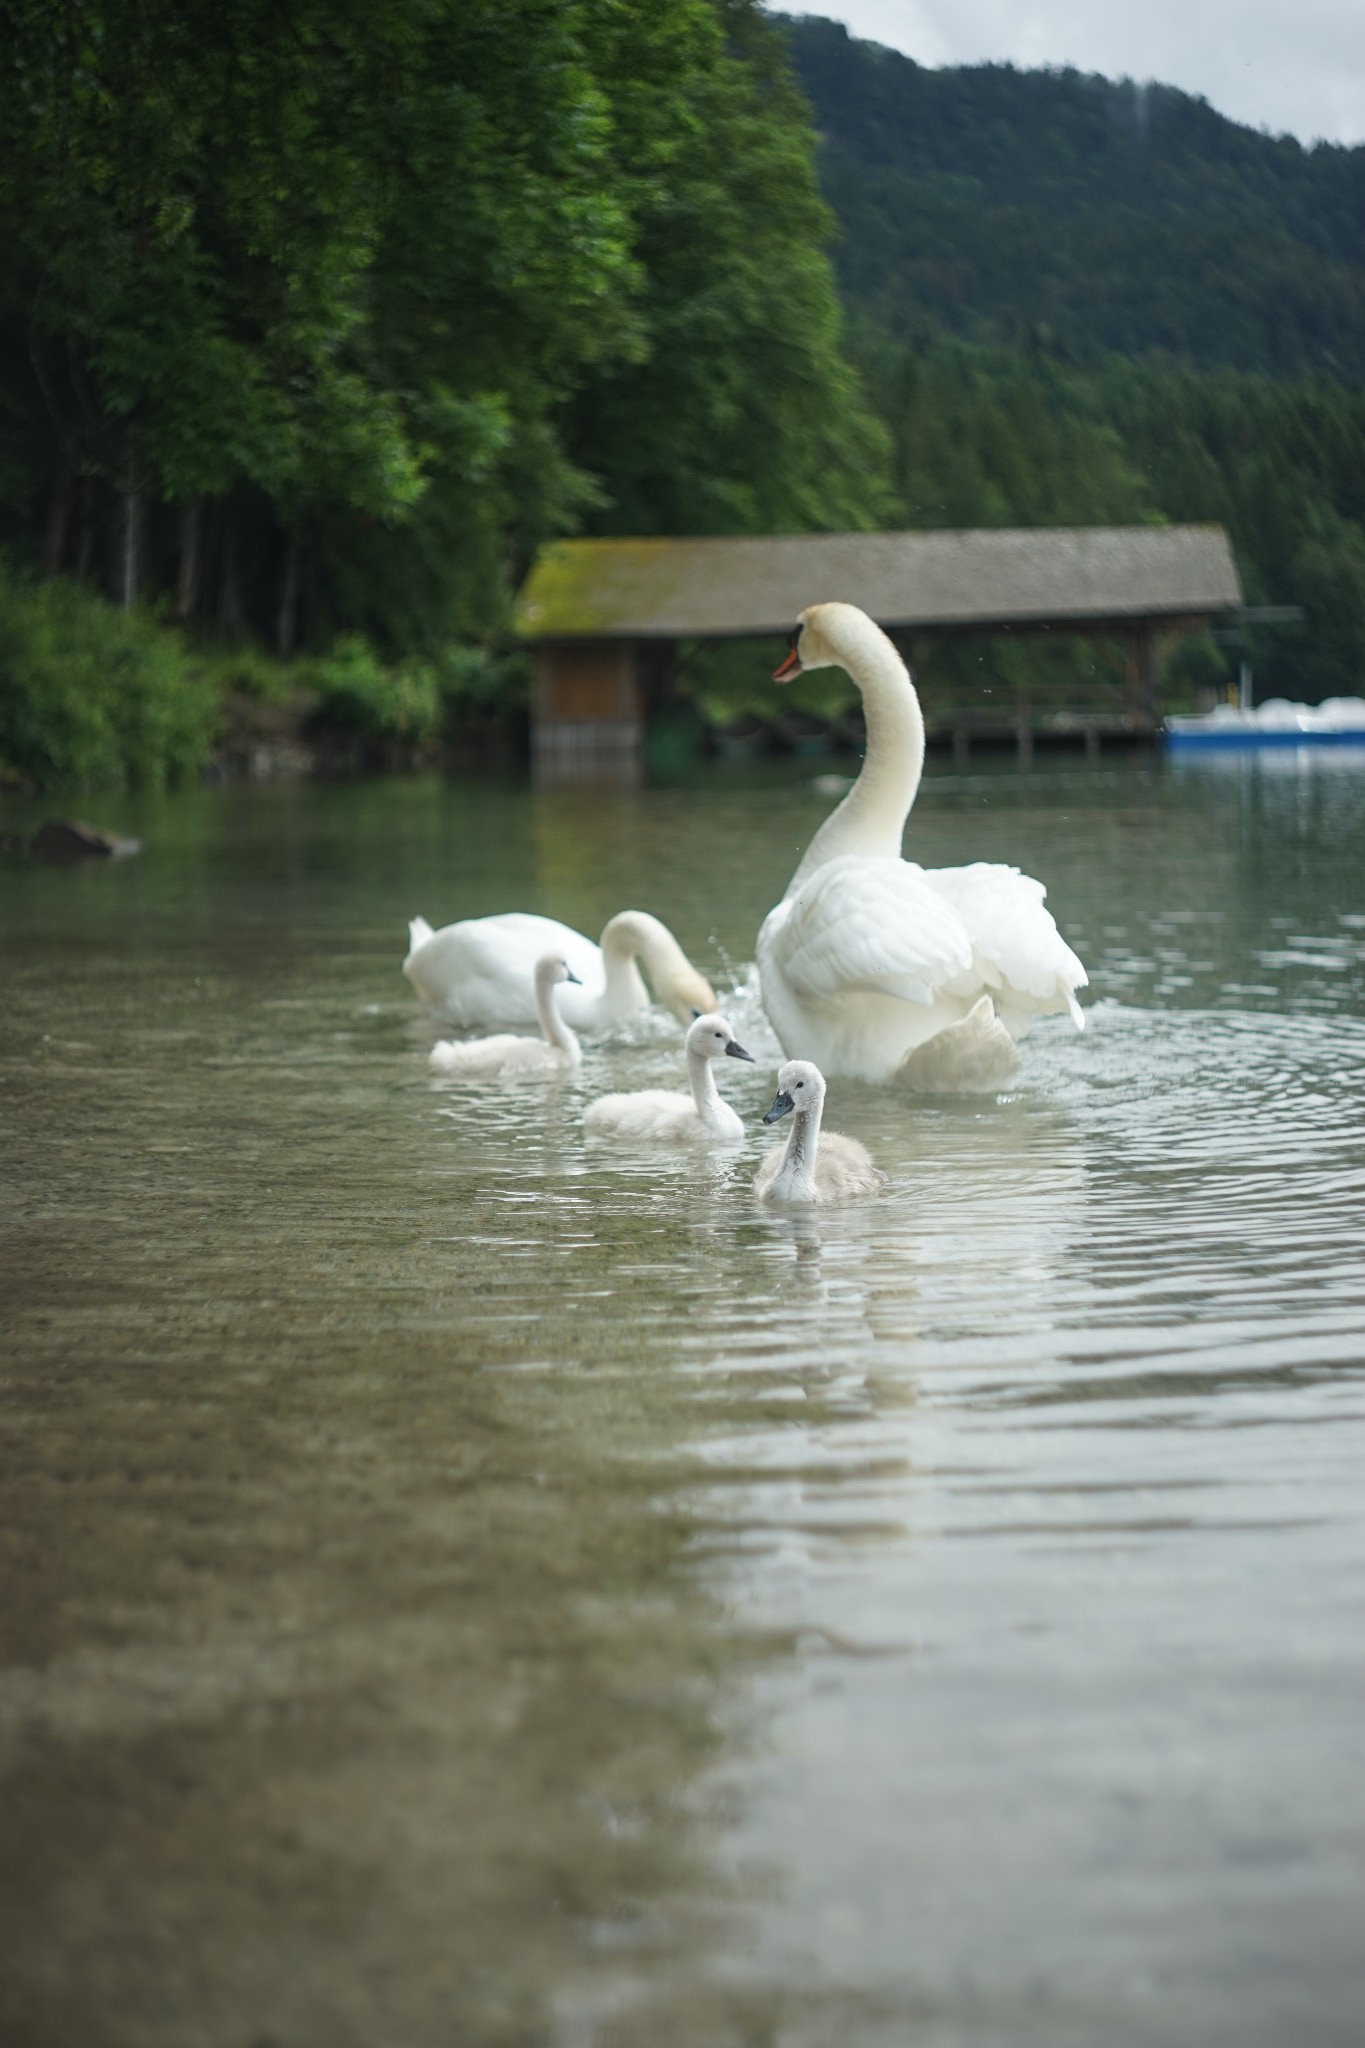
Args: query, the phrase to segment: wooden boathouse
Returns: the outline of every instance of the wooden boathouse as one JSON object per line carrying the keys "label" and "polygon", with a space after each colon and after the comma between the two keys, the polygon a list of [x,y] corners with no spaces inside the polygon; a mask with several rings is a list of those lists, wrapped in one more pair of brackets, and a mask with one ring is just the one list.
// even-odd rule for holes
{"label": "wooden boathouse", "polygon": [[[1095,744],[1102,727],[1138,736],[1157,728],[1157,637],[1191,632],[1243,606],[1241,586],[1226,531],[1217,524],[1059,529],[923,531],[697,538],[563,540],[541,550],[519,594],[513,620],[533,654],[532,739],[535,764],[546,771],[629,764],[641,757],[648,710],[672,690],[680,643],[751,638],[784,639],[804,605],[835,598],[859,605],[890,633],[919,674],[952,636],[992,633],[1067,633],[1123,642],[1127,653],[1125,683],[1109,709],[1091,712]],[[1030,707],[935,706],[929,700],[925,715],[962,746],[976,733],[1031,738]]]}

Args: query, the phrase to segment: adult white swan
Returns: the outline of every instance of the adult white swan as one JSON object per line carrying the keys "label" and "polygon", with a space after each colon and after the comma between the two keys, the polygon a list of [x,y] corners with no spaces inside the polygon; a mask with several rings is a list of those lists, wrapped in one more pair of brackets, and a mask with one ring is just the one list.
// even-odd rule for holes
{"label": "adult white swan", "polygon": [[915,688],[892,643],[864,612],[844,603],[825,603],[803,610],[778,682],[823,664],[845,666],[862,693],[868,731],[864,764],[853,788],[816,833],[779,904],[769,913],[757,937],[757,958],[764,1006],[786,1054],[814,1061],[827,1075],[896,1082],[932,1092],[993,1091],[1009,1082],[1020,1064],[1016,1044],[1035,1015],[1066,1011],[1083,1028],[1075,991],[1088,977],[1044,907],[1045,886],[1011,867],[990,863],[928,871],[900,857],[902,831],[921,779],[925,729]]}
{"label": "adult white swan", "polygon": [[646,912],[628,909],[613,917],[603,930],[600,946],[571,927],[535,914],[507,913],[453,923],[435,932],[420,916],[409,922],[409,950],[402,970],[424,1002],[457,1025],[535,1023],[533,976],[537,960],[552,952],[565,960],[581,984],[560,991],[560,1011],[567,1023],[580,1030],[604,1029],[649,1006],[650,996],[636,961],[642,962],[659,1001],[683,1024],[717,1006],[711,986],[693,967],[667,926]]}

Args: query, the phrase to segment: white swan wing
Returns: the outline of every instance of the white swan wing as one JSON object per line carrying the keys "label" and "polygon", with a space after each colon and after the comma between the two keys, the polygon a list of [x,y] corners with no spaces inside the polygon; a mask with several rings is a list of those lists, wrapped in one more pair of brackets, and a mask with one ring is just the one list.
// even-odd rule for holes
{"label": "white swan wing", "polygon": [[792,990],[804,1001],[817,1002],[858,989],[925,1005],[972,965],[973,945],[964,924],[944,893],[932,887],[920,867],[899,859],[845,855],[824,864],[771,914],[759,941]]}
{"label": "white swan wing", "polygon": [[1030,1005],[1069,1010],[1078,1027],[1083,1025],[1083,1015],[1073,993],[1089,980],[1082,963],[1061,935],[1045,903],[1045,885],[1013,867],[992,863],[973,863],[962,868],[925,870],[925,880],[951,906],[969,935],[973,950],[972,973],[978,985],[1031,1000]]}

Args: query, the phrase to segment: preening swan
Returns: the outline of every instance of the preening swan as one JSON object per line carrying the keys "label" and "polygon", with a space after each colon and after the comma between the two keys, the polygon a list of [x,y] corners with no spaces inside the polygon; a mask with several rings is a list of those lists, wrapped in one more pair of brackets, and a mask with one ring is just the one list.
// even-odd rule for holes
{"label": "preening swan", "polygon": [[563,1018],[577,1030],[606,1028],[649,1006],[650,995],[636,963],[642,962],[657,998],[683,1023],[716,1007],[712,988],[693,967],[667,927],[645,911],[626,910],[613,917],[603,930],[600,946],[572,928],[535,914],[510,913],[457,922],[435,931],[420,916],[410,921],[408,953],[402,969],[422,1000],[455,1024],[527,1024],[536,1020],[532,977],[536,961],[551,951],[567,961],[581,985],[565,991],[560,999]]}
{"label": "preening swan", "polygon": [[754,1180],[755,1192],[764,1200],[805,1203],[834,1201],[877,1191],[886,1184],[886,1175],[873,1165],[863,1145],[845,1136],[820,1130],[826,1090],[824,1078],[816,1065],[803,1059],[786,1062],[778,1072],[778,1093],[762,1120],[766,1125],[792,1113],[793,1122],[787,1145],[766,1158]]}
{"label": "preening swan", "polygon": [[584,1117],[585,1130],[592,1135],[630,1140],[738,1140],[744,1135],[740,1117],[718,1092],[713,1063],[724,1056],[752,1062],[752,1057],[738,1042],[727,1019],[711,1012],[695,1019],[685,1038],[691,1094],[656,1090],[608,1094],[590,1105]]}
{"label": "preening swan", "polygon": [[482,1080],[534,1078],[572,1071],[581,1064],[580,1044],[560,1014],[555,992],[563,984],[576,984],[577,977],[562,958],[552,954],[542,957],[535,965],[533,976],[534,1004],[543,1035],[541,1040],[507,1033],[464,1041],[439,1041],[429,1054],[432,1071],[443,1075]]}
{"label": "preening swan", "polygon": [[924,726],[915,686],[890,640],[860,609],[829,602],[802,611],[788,656],[773,678],[781,683],[808,668],[841,664],[862,691],[868,732],[864,763],[854,787],[815,834],[781,902],[765,918],[756,947],[763,1003],[785,1052],[814,1060],[827,1075],[900,1083],[928,1091],[992,1091],[1008,1083],[1020,1064],[1016,1044],[1035,1015],[1066,1011],[1084,1028],[1074,990],[1086,984],[1085,970],[1044,907],[1045,887],[1011,867],[990,863],[928,871],[901,858],[901,837],[924,767]]}

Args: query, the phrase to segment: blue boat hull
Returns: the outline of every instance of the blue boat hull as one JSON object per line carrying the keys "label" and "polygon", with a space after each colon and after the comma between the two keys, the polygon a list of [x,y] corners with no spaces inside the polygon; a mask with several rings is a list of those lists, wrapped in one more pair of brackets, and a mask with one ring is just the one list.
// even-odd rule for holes
{"label": "blue boat hull", "polygon": [[1365,728],[1321,731],[1317,732],[1274,728],[1251,731],[1212,730],[1200,732],[1166,731],[1163,736],[1166,747],[1172,752],[1261,751],[1268,749],[1337,748],[1348,747],[1365,748]]}

